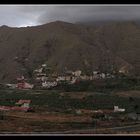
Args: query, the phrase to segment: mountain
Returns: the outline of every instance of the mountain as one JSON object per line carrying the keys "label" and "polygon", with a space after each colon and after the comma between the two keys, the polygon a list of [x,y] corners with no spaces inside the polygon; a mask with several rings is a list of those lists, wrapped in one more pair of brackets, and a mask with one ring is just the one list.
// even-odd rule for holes
{"label": "mountain", "polygon": [[74,24],[60,21],[56,21],[47,24],[31,27],[12,28],[7,26],[0,27],[0,82],[5,83],[14,81],[18,76],[25,75],[25,77],[30,78],[32,77],[32,73],[34,69],[38,68],[41,64],[46,63],[52,68],[52,70],[60,73],[66,70],[75,70],[80,69],[85,72],[90,72],[91,70],[95,70],[99,69],[103,71],[109,70],[113,67],[118,70],[122,67],[127,66],[128,70],[130,70],[132,75],[134,73],[139,75],[140,65],[140,54],[139,56],[140,48],[140,26],[132,22],[117,22],[105,24],[93,25],[88,25]]}

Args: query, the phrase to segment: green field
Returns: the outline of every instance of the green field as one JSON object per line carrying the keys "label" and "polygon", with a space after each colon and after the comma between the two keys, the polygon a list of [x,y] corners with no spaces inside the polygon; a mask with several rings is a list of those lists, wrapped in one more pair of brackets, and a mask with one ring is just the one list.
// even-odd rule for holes
{"label": "green field", "polygon": [[[134,96],[132,101],[130,100],[130,96],[125,97],[121,96],[119,96],[114,92],[110,93],[94,92],[64,92],[64,94],[62,95],[63,92],[58,90],[0,90],[0,105],[6,105],[13,106],[17,100],[18,101],[20,99],[30,99],[32,100],[31,107],[32,107],[36,110],[40,110],[57,111],[68,112],[73,110],[82,108],[91,109],[113,109],[114,104],[115,105],[117,105],[120,107],[125,108],[127,112],[136,111],[140,111],[140,98],[135,97]],[[84,94],[85,96],[81,98],[71,98],[72,95],[81,96]]]}

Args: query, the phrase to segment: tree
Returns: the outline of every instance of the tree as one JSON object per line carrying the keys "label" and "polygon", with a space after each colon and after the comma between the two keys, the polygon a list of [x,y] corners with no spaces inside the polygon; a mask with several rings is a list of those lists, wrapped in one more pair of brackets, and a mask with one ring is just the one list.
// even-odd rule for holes
{"label": "tree", "polygon": [[0,120],[4,120],[4,111],[0,111]]}
{"label": "tree", "polygon": [[135,100],[131,97],[129,97],[129,101],[130,103],[134,101]]}
{"label": "tree", "polygon": [[134,107],[135,111],[137,111],[139,107],[140,106],[136,104]]}

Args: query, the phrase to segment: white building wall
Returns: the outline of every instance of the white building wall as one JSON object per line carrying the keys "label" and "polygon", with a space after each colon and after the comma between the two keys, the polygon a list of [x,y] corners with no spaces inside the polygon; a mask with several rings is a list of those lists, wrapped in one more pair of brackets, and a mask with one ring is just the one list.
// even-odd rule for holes
{"label": "white building wall", "polygon": [[20,107],[29,107],[29,103],[25,103]]}
{"label": "white building wall", "polygon": [[114,106],[114,112],[124,112],[126,110],[118,107],[118,106]]}

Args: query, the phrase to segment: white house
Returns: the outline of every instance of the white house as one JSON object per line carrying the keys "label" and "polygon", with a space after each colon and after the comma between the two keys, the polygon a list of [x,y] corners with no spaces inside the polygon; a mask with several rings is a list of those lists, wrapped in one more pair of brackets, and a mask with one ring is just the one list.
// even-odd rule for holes
{"label": "white house", "polygon": [[41,79],[43,81],[47,81],[48,79],[48,77],[44,76],[42,76]]}
{"label": "white house", "polygon": [[70,83],[72,84],[76,83],[77,78],[75,78],[73,77]]}
{"label": "white house", "polygon": [[131,65],[127,64],[123,66],[119,69],[119,73],[128,74],[131,69],[132,71],[133,67]]}
{"label": "white house", "polygon": [[46,76],[46,73],[38,73],[37,76]]}
{"label": "white house", "polygon": [[25,80],[24,76],[20,76],[22,77],[17,77],[17,79],[18,81]]}
{"label": "white house", "polygon": [[46,64],[42,64],[42,67],[46,67],[47,65]]}
{"label": "white house", "polygon": [[82,71],[81,70],[77,70],[77,71],[71,73],[75,76],[78,77],[81,75]]}
{"label": "white house", "polygon": [[93,71],[93,75],[96,75],[100,72],[97,71]]}
{"label": "white house", "polygon": [[22,107],[26,107],[29,108],[30,106],[31,100],[20,100],[14,104],[18,105]]}
{"label": "white house", "polygon": [[30,84],[26,82],[24,84],[25,89],[31,89],[35,86],[32,84]]}
{"label": "white house", "polygon": [[36,80],[42,80],[42,77],[36,77]]}
{"label": "white house", "polygon": [[41,73],[42,73],[43,69],[44,68],[42,68],[34,70],[34,72]]}
{"label": "white house", "polygon": [[114,106],[114,112],[125,112],[125,109],[121,108],[117,107],[119,106]]}
{"label": "white house", "polygon": [[57,81],[65,81],[65,76],[58,76],[56,80]]}
{"label": "white house", "polygon": [[102,74],[101,72],[100,77],[104,79],[106,76],[103,72]]}
{"label": "white house", "polygon": [[12,89],[16,88],[17,86],[17,84],[6,84],[6,86]]}
{"label": "white house", "polygon": [[47,88],[48,88],[52,87],[57,86],[57,82],[53,81],[55,82],[46,82],[46,81],[42,83],[42,87]]}

